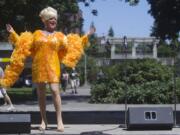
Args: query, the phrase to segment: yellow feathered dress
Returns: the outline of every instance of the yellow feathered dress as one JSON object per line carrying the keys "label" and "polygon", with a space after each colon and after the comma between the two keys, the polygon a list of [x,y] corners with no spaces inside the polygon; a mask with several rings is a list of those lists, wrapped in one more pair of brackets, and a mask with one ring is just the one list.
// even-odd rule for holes
{"label": "yellow feathered dress", "polygon": [[24,64],[25,60],[28,56],[32,56],[33,60],[32,65],[32,76],[33,82],[37,83],[44,82],[54,83],[58,83],[60,78],[60,63],[62,63],[69,67],[73,68],[76,65],[80,58],[88,41],[88,39],[87,35],[80,37],[79,35],[75,34],[70,34],[66,36],[62,33],[60,32],[56,32],[49,34],[41,30],[38,30],[33,33],[27,32],[22,33],[20,36],[15,33],[17,32],[12,32],[10,35],[10,39],[11,43],[15,45],[15,48],[11,56],[11,58],[10,65],[7,66],[5,70],[5,74],[4,78],[0,80],[0,85],[4,87],[9,87],[13,85],[14,83],[18,78],[24,67]]}

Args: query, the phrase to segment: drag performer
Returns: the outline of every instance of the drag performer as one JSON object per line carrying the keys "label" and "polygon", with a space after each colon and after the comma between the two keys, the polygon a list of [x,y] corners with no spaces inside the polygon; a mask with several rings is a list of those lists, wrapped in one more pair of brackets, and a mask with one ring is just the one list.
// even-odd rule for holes
{"label": "drag performer", "polygon": [[55,31],[57,25],[57,21],[58,17],[57,12],[53,7],[47,7],[41,11],[39,15],[44,25],[44,30],[36,30],[34,33],[28,32],[21,33],[21,35],[16,34],[12,26],[8,24],[7,26],[7,30],[10,34],[9,38],[11,42],[15,47],[11,57],[10,65],[5,68],[5,74],[4,78],[0,80],[0,85],[3,87],[8,87],[12,86],[17,79],[19,75],[22,71],[24,66],[25,59],[29,56],[31,56],[33,60],[32,65],[32,78],[34,83],[36,83],[37,87],[38,100],[39,104],[40,112],[42,120],[40,126],[39,130],[44,130],[47,128],[46,107],[45,98],[46,100],[45,93],[45,85],[49,84],[52,93],[54,106],[56,111],[57,125],[57,130],[63,133],[64,129],[61,112],[61,100],[59,90],[60,68],[60,64],[62,63],[71,68],[75,67],[80,58],[83,53],[83,51],[87,44],[88,40],[88,36],[94,33],[95,29],[90,27],[90,31],[82,37],[76,34],[70,34],[66,36],[63,33]]}

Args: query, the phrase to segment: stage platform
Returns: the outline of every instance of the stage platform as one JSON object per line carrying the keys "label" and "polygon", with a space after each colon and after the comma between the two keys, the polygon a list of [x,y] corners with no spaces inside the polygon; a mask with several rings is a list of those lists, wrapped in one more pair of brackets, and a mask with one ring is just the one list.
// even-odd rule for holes
{"label": "stage platform", "polygon": [[[65,124],[124,124],[125,114],[125,105],[123,104],[92,104],[85,102],[66,101],[62,101],[62,111],[63,119]],[[19,103],[14,105],[16,109],[15,110],[11,112],[7,111],[7,106],[0,106],[0,114],[11,113],[19,114],[24,113],[29,113],[31,114],[31,118],[32,124],[38,124],[40,121],[40,116],[39,109],[37,101],[27,101],[29,102]],[[52,101],[47,100],[47,115],[49,123],[52,124],[56,123],[55,112],[54,107]],[[128,104],[127,107],[170,107],[174,108],[174,105],[172,104]],[[180,104],[177,104],[176,117],[177,124],[180,124]]]}
{"label": "stage platform", "polygon": [[[62,133],[58,133],[56,130],[56,126],[54,125],[50,125],[48,130],[46,130],[43,134],[48,135],[58,135],[56,134],[65,135],[180,135],[180,128],[174,128],[171,130],[155,130],[157,131],[152,130],[148,130],[130,131],[126,130],[126,128],[119,127],[119,125],[117,124],[90,124],[92,125],[84,124],[65,124],[65,131]],[[31,135],[34,135],[41,134],[43,133],[38,130],[37,129],[39,125],[32,125]]]}
{"label": "stage platform", "polygon": [[[40,114],[37,100],[29,101],[14,102],[15,110],[11,112],[7,111],[8,106],[0,106],[0,114],[31,114],[31,135],[44,134],[51,135],[55,135],[59,134],[64,135],[180,135],[180,104],[177,104],[176,109],[176,121],[177,127],[175,127],[171,130],[162,130],[150,131],[152,130],[144,131],[129,131],[124,127],[125,119],[125,104],[93,104],[89,103],[90,94],[89,89],[79,89],[79,94],[75,95],[70,94],[70,92],[65,94],[61,94],[62,100],[62,111],[63,119],[65,126],[65,133],[58,133],[56,130],[56,117],[54,108],[51,96],[47,96],[47,116],[49,125],[47,130],[44,132],[39,131],[38,129],[40,121]],[[128,104],[127,107],[158,107],[156,108],[165,107],[171,107],[174,111],[174,104]]]}

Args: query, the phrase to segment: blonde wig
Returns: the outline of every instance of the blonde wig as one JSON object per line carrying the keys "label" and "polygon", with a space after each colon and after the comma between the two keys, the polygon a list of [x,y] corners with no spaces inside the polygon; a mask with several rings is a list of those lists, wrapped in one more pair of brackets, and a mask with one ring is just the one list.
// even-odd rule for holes
{"label": "blonde wig", "polygon": [[54,18],[53,17],[57,19],[58,18],[57,11],[57,10],[51,7],[46,7],[48,8],[45,8],[40,12],[39,16],[41,17],[42,21],[46,21],[50,19],[50,18]]}

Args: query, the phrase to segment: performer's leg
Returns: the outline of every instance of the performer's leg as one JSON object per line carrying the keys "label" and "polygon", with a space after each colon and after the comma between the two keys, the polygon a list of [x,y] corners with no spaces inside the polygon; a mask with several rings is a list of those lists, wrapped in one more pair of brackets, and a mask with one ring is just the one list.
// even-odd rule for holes
{"label": "performer's leg", "polygon": [[45,130],[47,126],[46,110],[46,88],[44,83],[38,83],[37,86],[37,90],[38,100],[40,111],[42,121],[41,119],[40,131],[41,130]]}
{"label": "performer's leg", "polygon": [[51,83],[50,85],[52,93],[54,105],[56,111],[57,123],[57,130],[61,132],[65,131],[64,130],[64,127],[62,119],[61,104],[61,99],[59,89],[59,84],[57,83]]}

